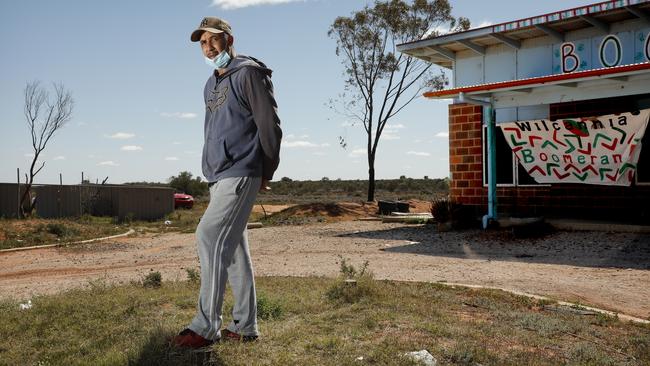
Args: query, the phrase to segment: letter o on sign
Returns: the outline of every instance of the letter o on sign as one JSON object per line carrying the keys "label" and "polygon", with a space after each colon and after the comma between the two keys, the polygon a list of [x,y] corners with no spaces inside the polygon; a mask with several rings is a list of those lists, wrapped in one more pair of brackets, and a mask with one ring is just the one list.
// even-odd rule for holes
{"label": "letter o on sign", "polygon": [[[620,40],[616,36],[612,35],[608,35],[602,40],[599,53],[601,64],[606,67],[611,67],[619,65],[621,61],[622,57],[622,48]],[[605,54],[608,49],[613,49],[615,56],[613,62],[609,61]],[[646,41],[646,47],[647,43]],[[647,47],[646,48],[647,53]]]}

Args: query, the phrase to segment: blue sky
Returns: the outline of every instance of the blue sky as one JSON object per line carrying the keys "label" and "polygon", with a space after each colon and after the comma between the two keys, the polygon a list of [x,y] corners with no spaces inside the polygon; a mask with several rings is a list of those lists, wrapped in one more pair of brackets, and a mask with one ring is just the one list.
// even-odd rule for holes
{"label": "blue sky", "polygon": [[[3,50],[0,59],[0,182],[16,182],[16,167],[25,173],[31,160],[30,138],[23,114],[23,90],[28,81],[39,80],[47,86],[52,82],[61,82],[72,92],[75,102],[73,120],[53,138],[44,153],[45,167],[37,177],[37,183],[58,183],[61,172],[64,184],[79,183],[82,172],[93,181],[109,177],[110,184],[137,181],[164,181],[184,169],[201,176],[200,161],[203,126],[203,86],[211,71],[204,62],[198,46],[188,40],[203,16],[212,15],[229,20],[234,30],[236,51],[262,59],[274,72],[273,78],[284,135],[280,167],[274,178],[311,179],[329,178],[367,179],[364,132],[360,125],[350,126],[344,117],[333,112],[327,106],[328,100],[343,91],[342,65],[334,52],[336,44],[326,34],[334,18],[362,8],[368,0],[180,0],[152,1],[25,0],[0,2],[0,44]],[[447,103],[419,98],[392,120],[380,144],[376,166],[378,179],[402,176],[440,178],[448,176]],[[472,0],[451,0],[454,16],[468,16],[473,27],[512,20],[593,3],[589,1],[537,1],[493,0],[485,3]],[[338,145],[338,136],[344,136],[349,143],[345,150]]]}

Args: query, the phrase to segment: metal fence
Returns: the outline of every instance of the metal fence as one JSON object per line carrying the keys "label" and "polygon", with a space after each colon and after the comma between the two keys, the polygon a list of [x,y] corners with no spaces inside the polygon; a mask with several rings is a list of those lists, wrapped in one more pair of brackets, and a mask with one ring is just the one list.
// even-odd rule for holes
{"label": "metal fence", "polygon": [[[153,220],[161,218],[174,210],[173,188],[107,185],[91,185],[43,185],[33,186],[36,205],[36,215],[45,218],[78,217],[84,214],[89,214],[95,216],[107,216],[116,217],[120,219]],[[0,217],[18,217],[18,185],[0,183]]]}
{"label": "metal fence", "polygon": [[19,203],[21,194],[24,192],[24,186],[13,183],[0,183],[0,217],[11,218],[17,218],[19,214]]}

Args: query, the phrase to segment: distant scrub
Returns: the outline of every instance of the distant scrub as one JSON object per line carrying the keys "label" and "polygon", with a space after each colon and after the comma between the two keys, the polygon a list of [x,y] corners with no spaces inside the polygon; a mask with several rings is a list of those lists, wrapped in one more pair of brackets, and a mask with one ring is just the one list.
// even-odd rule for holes
{"label": "distant scrub", "polygon": [[[346,199],[365,199],[367,190],[368,180],[340,180],[324,179],[316,181],[296,181],[284,176],[278,181],[270,182],[271,192],[260,195],[261,199],[273,200],[274,196],[290,196],[294,198],[298,197],[302,199],[319,198],[325,196]],[[447,194],[449,189],[449,179],[416,179],[403,177],[400,179],[376,180],[376,199],[423,199],[428,200],[435,196]]]}

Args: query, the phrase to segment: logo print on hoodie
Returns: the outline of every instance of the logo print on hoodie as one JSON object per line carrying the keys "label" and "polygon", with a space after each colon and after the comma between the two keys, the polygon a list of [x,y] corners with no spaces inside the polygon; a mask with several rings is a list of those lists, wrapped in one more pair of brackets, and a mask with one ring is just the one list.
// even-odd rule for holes
{"label": "logo print on hoodie", "polygon": [[217,110],[222,105],[223,105],[227,98],[227,94],[229,87],[227,86],[219,90],[215,90],[211,91],[211,96],[207,99],[206,104],[207,109],[213,112]]}

